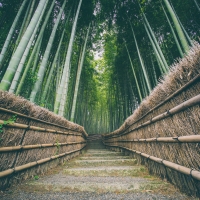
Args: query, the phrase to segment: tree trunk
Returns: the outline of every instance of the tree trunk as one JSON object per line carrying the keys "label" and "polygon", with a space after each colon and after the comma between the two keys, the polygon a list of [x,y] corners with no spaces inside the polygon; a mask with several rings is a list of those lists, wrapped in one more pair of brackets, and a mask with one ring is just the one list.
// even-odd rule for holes
{"label": "tree trunk", "polygon": [[66,104],[66,98],[68,90],[68,86],[70,70],[70,63],[72,51],[74,39],[75,38],[75,34],[77,25],[77,22],[81,5],[82,4],[82,0],[80,0],[79,3],[74,21],[73,25],[70,39],[68,47],[67,55],[66,56],[64,68],[62,77],[61,82],[58,88],[56,98],[54,109],[54,111],[57,115],[59,112],[59,115],[63,116],[64,112],[65,102]]}
{"label": "tree trunk", "polygon": [[[156,52],[157,50],[157,55],[160,55],[157,57],[161,57],[159,58],[161,59],[163,64],[162,65],[163,71],[166,72],[168,71],[168,67],[169,68],[165,58],[160,47],[153,31],[144,13],[143,12],[144,26],[146,26],[145,28],[150,40],[152,40],[151,42],[153,47],[155,50]],[[148,31],[149,28],[149,33]]]}
{"label": "tree trunk", "polygon": [[196,0],[194,0],[194,2],[196,6],[200,13],[200,8]]}
{"label": "tree trunk", "polygon": [[142,97],[140,89],[136,75],[133,64],[131,59],[130,54],[127,47],[126,42],[125,45],[128,55],[129,59],[132,69],[136,84],[137,90],[139,95],[140,103],[142,101]]}
{"label": "tree trunk", "polygon": [[80,63],[80,66],[79,64],[77,72],[76,83],[75,88],[73,101],[71,114],[70,121],[74,121],[75,110],[76,106],[77,97],[79,85],[81,73],[82,69],[85,56],[87,42],[90,29],[90,23],[87,31],[87,34],[85,40],[84,46],[82,52]]}
{"label": "tree trunk", "polygon": [[5,41],[4,45],[0,54],[0,68],[1,70],[1,65],[5,55],[6,51],[11,40],[13,34],[15,30],[17,24],[19,20],[19,18],[28,0],[24,0],[17,14],[17,16],[16,16],[12,25]]}
{"label": "tree trunk", "polygon": [[35,101],[36,94],[38,93],[40,87],[41,87],[45,72],[47,64],[51,49],[52,48],[54,39],[56,34],[57,28],[61,18],[63,11],[64,8],[66,4],[66,0],[65,0],[62,6],[58,15],[55,23],[51,34],[48,42],[47,47],[44,54],[39,70],[37,76],[37,80],[31,93],[30,97],[30,101],[33,102]]}
{"label": "tree trunk", "polygon": [[57,67],[58,67],[58,63],[57,65],[58,61],[57,63],[58,58],[60,51],[62,42],[64,37],[65,29],[64,29],[62,33],[62,35],[57,49],[56,54],[53,61],[48,77],[47,81],[46,82],[45,87],[42,94],[41,101],[42,102],[44,102],[46,98],[47,93],[49,86],[52,76],[53,72],[56,66]]}
{"label": "tree trunk", "polygon": [[32,43],[35,37],[37,31],[40,24],[40,22],[44,13],[47,3],[44,7],[43,11],[40,18],[39,19],[37,24],[30,39],[25,51],[24,52],[19,64],[16,71],[15,75],[13,79],[10,87],[9,92],[14,93],[14,92],[16,88],[21,75],[23,69],[25,64],[25,62],[31,48]]}
{"label": "tree trunk", "polygon": [[172,33],[175,40],[175,42],[176,44],[181,57],[183,58],[184,56],[183,52],[180,45],[176,35],[170,21],[167,15],[167,13],[166,13],[164,8],[162,4],[162,6],[163,10],[166,17],[169,25]]}
{"label": "tree trunk", "polygon": [[27,28],[28,27],[25,28],[25,27],[29,13],[30,13],[31,4],[32,4],[30,0],[28,7],[26,11],[26,13],[24,17],[24,19],[21,26],[20,31],[18,35],[17,39],[15,43],[15,48],[13,52],[14,53],[23,35],[25,30],[23,30]]}
{"label": "tree trunk", "polygon": [[[38,39],[39,45],[36,41],[36,43],[34,47],[32,54],[31,52],[31,57],[30,57],[25,69],[21,78],[19,84],[15,93],[17,95],[19,95],[20,94],[24,83],[28,72],[31,66],[31,62],[33,61],[30,62],[32,55],[35,55],[35,58],[33,62],[34,63],[33,65],[33,69],[35,65],[36,68],[38,57],[39,57],[39,53],[42,41],[42,37],[39,41]],[[32,68],[32,72],[34,73],[34,71]],[[34,50],[36,50],[36,54],[35,52]]]}
{"label": "tree trunk", "polygon": [[169,2],[167,1],[169,0],[163,0],[166,6],[171,17],[173,21],[178,35],[181,42],[182,48],[183,46],[184,53],[185,53],[189,50],[189,46],[183,32],[181,27],[175,14]]}
{"label": "tree trunk", "polygon": [[174,8],[172,4],[171,6],[173,10],[180,25],[182,29],[189,44],[191,47],[193,44],[193,43],[186,30],[185,29],[178,16],[176,13],[175,9]]}
{"label": "tree trunk", "polygon": [[159,66],[161,73],[166,73],[167,71],[167,70],[159,53],[157,50],[157,49],[153,40],[152,39],[148,29],[147,28],[145,23],[144,25],[145,29],[149,38],[154,51],[154,53],[156,56],[160,65]]}
{"label": "tree trunk", "polygon": [[149,92],[150,93],[152,89],[151,90],[151,86],[149,78],[143,62],[139,49],[136,38],[134,32],[133,28],[131,24],[132,23],[130,23],[134,39],[137,51],[139,58],[143,73],[144,74],[147,85]]}
{"label": "tree trunk", "polygon": [[29,25],[20,42],[14,54],[11,59],[8,67],[5,74],[4,75],[3,80],[2,80],[0,85],[0,89],[5,91],[9,89],[10,85],[16,71],[18,65],[22,57],[26,47],[31,37],[36,25],[38,21],[41,16],[43,9],[48,0],[40,0],[40,1],[32,19]]}

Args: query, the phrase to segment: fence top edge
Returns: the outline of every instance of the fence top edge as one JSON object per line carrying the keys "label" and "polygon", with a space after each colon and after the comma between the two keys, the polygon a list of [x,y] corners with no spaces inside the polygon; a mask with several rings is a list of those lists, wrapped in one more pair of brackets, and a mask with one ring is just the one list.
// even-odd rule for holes
{"label": "fence top edge", "polygon": [[[147,121],[133,129],[127,132],[125,132],[127,129],[127,128],[123,130],[118,133],[114,133],[114,132],[107,134],[103,135],[101,135],[105,138],[109,137],[110,138],[118,136],[118,137],[124,135],[125,135],[132,132],[133,131],[156,122],[157,121],[164,118],[171,116],[171,112],[169,111],[174,110],[176,110],[177,111],[173,114],[175,114],[190,107],[195,105],[199,103],[200,99],[200,94],[198,95],[197,95],[193,97],[188,100],[187,100],[176,106],[167,111],[156,116],[152,119]],[[189,102],[190,102],[191,100],[191,102],[189,106],[185,105],[186,104]],[[154,118],[159,118],[157,119]],[[129,125],[128,129],[129,127],[130,127]]]}
{"label": "fence top edge", "polygon": [[15,114],[21,117],[22,117],[32,120],[36,121],[50,125],[52,125],[58,127],[63,128],[67,130],[76,132],[81,133],[86,137],[88,137],[88,134],[82,131],[74,129],[71,129],[64,126],[61,126],[61,125],[49,122],[39,119],[29,116],[25,115],[21,113],[19,113],[15,111],[10,110],[0,107],[0,111],[3,111],[9,113]]}

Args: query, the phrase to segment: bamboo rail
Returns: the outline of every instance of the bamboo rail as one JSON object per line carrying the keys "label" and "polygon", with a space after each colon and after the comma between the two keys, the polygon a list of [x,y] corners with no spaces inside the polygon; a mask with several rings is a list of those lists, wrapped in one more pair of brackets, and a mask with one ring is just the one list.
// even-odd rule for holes
{"label": "bamboo rail", "polygon": [[78,130],[67,128],[67,127],[52,123],[42,120],[32,117],[26,115],[13,111],[0,107],[0,111],[3,111],[8,113],[17,114],[15,115],[19,116],[29,119],[43,123],[51,125],[62,128],[67,129],[67,130],[76,132],[83,133],[83,132]]}
{"label": "bamboo rail", "polygon": [[161,106],[174,97],[183,91],[188,87],[192,85],[194,83],[199,79],[200,79],[200,74],[198,75],[191,80],[186,84],[180,88],[175,92],[168,97],[163,101],[157,105],[153,108],[151,109],[145,114],[137,120],[131,124],[127,127],[126,127],[124,131],[125,131],[130,127],[145,117],[153,111]]}
{"label": "bamboo rail", "polygon": [[58,155],[52,156],[48,158],[46,158],[36,161],[32,162],[19,166],[0,172],[0,178],[2,178],[17,172],[30,168],[35,166],[40,165],[46,162],[53,160],[57,158],[63,157],[63,156],[67,155],[80,151],[84,148],[85,148],[85,146],[81,148],[80,149],[68,152],[63,153]]}
{"label": "bamboo rail", "polygon": [[76,134],[67,132],[52,130],[54,129],[49,129],[33,126],[28,126],[30,125],[16,123],[4,124],[4,121],[2,120],[0,120],[0,124],[2,124],[6,127],[20,128],[23,129],[32,130],[44,132],[48,132],[58,134],[71,135],[84,137],[83,136],[82,134]]}
{"label": "bamboo rail", "polygon": [[111,134],[113,133],[106,135],[103,136],[107,138],[112,138],[122,136],[120,135],[125,135],[139,129],[151,124],[152,124],[158,121],[166,118],[173,115],[178,113],[192,106],[196,105],[200,103],[200,95],[198,95],[182,103],[167,111],[161,114],[156,116],[150,120],[149,120],[146,122],[127,132],[120,134],[120,133],[115,135]]}
{"label": "bamboo rail", "polygon": [[23,146],[21,145],[17,146],[3,147],[0,148],[0,152],[9,152],[21,150],[27,150],[39,148],[53,147],[60,146],[71,145],[82,144],[86,143],[85,141],[83,142],[75,142],[61,143],[45,144],[28,145]]}
{"label": "bamboo rail", "polygon": [[180,143],[178,142],[185,143],[196,143],[200,142],[200,135],[191,135],[187,136],[183,136],[167,137],[163,137],[151,138],[141,139],[125,140],[121,140],[110,142],[105,142],[107,143],[124,142],[158,142],[175,143]]}
{"label": "bamboo rail", "polygon": [[164,164],[163,165],[172,169],[179,172],[187,175],[191,175],[194,179],[200,180],[200,171],[194,169],[188,168],[172,162],[164,160],[160,158],[155,157],[141,152],[124,147],[115,145],[108,145],[104,143],[104,145],[111,147],[116,147],[124,149],[137,154],[142,156],[146,158],[154,161],[160,164]]}

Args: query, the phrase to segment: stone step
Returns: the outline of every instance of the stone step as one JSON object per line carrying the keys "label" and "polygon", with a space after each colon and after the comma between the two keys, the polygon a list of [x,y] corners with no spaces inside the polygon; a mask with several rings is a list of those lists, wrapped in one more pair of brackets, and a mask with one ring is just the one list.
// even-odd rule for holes
{"label": "stone step", "polygon": [[104,150],[105,148],[105,147],[101,141],[100,140],[96,140],[94,141],[87,141],[87,147],[92,150]]}
{"label": "stone step", "polygon": [[108,154],[116,155],[109,151],[88,151],[84,154],[86,155],[87,154],[103,154],[101,155]]}
{"label": "stone step", "polygon": [[118,152],[102,152],[98,151],[100,152],[87,152],[86,151],[85,156],[93,156],[94,157],[99,156],[103,157],[101,156],[121,156],[122,154]]}
{"label": "stone step", "polygon": [[[145,166],[138,165],[135,159],[124,156],[120,153],[113,152],[100,149],[102,150],[92,150],[81,156],[66,163],[62,166],[56,168],[55,172],[51,172],[45,177],[40,176],[38,180],[34,180],[28,181],[21,186],[21,191],[20,191],[20,186],[17,187],[17,191],[29,192],[34,195],[34,199],[38,199],[36,194],[43,193],[49,194],[56,193],[54,195],[66,193],[80,193],[80,198],[67,198],[63,195],[61,199],[83,199],[82,196],[89,193],[103,194],[103,198],[100,199],[116,199],[114,198],[107,198],[107,194],[115,193],[117,195],[121,193],[125,195],[129,194],[133,195],[128,199],[167,199],[164,197],[160,198],[156,195],[156,198],[149,198],[149,193],[155,194],[163,194],[167,191],[168,194],[170,194],[168,199],[178,199],[172,197],[173,193],[177,195],[177,191],[168,183],[149,174]],[[139,193],[143,193],[142,197],[137,198]],[[83,198],[86,199],[98,199],[100,198]],[[53,199],[58,199],[55,195]],[[119,198],[123,200],[128,198]],[[14,197],[9,199],[15,199],[15,195]],[[30,198],[22,198],[26,200]]]}
{"label": "stone step", "polygon": [[70,175],[75,176],[95,176],[102,177],[100,176],[107,177],[114,177],[112,176],[125,177],[129,176],[133,177],[137,177],[142,174],[144,174],[145,168],[142,166],[98,166],[94,167],[81,167],[65,168],[63,171],[64,174],[68,176]]}
{"label": "stone step", "polygon": [[93,165],[91,164],[102,163],[116,163],[116,162],[118,163],[131,162],[135,164],[136,160],[137,159],[122,159],[124,158],[118,159],[113,159],[109,160],[103,159],[98,159],[97,161],[97,157],[95,160],[78,160],[74,161],[74,163],[85,164],[83,163],[89,164]]}
{"label": "stone step", "polygon": [[111,160],[115,159],[113,160],[118,159],[133,159],[131,157],[127,156],[108,156],[104,157],[106,156],[102,157],[98,156],[96,157],[88,156],[86,157],[81,157],[78,159],[83,160]]}
{"label": "stone step", "polygon": [[[101,148],[103,149],[98,150],[100,149],[87,149],[87,151],[105,151],[114,152],[110,150],[105,148]],[[94,143],[96,142],[91,142]]]}
{"label": "stone step", "polygon": [[86,153],[98,153],[98,152],[102,153],[106,152],[110,152],[114,153],[115,152],[104,149],[91,149],[86,151],[88,152]]}
{"label": "stone step", "polygon": [[91,137],[93,138],[88,138],[87,141],[92,142],[90,141],[96,142],[94,141],[102,142],[101,139],[102,138],[96,137]]}
{"label": "stone step", "polygon": [[53,177],[47,177],[36,182],[33,182],[29,185],[36,186],[42,188],[43,186],[44,190],[46,190],[60,192],[67,191],[74,192],[72,191],[91,192],[101,192],[103,191],[104,193],[109,192],[127,192],[136,191],[142,188],[143,188],[147,187],[148,183],[149,182],[145,179],[141,178],[121,177],[82,177],[54,175]]}
{"label": "stone step", "polygon": [[86,167],[78,167],[68,168],[68,166],[62,170],[65,170],[63,171],[69,170],[76,171],[80,170],[81,171],[101,171],[105,170],[107,171],[111,170],[109,171],[116,170],[132,170],[132,169],[134,170],[139,168],[141,167],[145,168],[142,166],[104,166],[90,167],[84,168]]}
{"label": "stone step", "polygon": [[91,134],[90,136],[89,134],[87,138],[88,140],[92,138],[97,138],[101,139],[103,137],[99,134]]}

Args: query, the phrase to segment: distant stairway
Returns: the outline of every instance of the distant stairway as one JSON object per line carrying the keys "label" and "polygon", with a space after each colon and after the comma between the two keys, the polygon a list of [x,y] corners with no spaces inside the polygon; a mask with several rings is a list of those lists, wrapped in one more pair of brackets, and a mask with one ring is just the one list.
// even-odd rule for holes
{"label": "distant stairway", "polygon": [[87,139],[87,148],[90,149],[105,149],[105,147],[102,142],[102,138],[100,134],[91,134],[93,135],[89,135]]}
{"label": "distant stairway", "polygon": [[88,141],[101,140],[101,138],[102,138],[100,134],[91,134],[93,135],[88,135],[87,141],[88,139]]}

